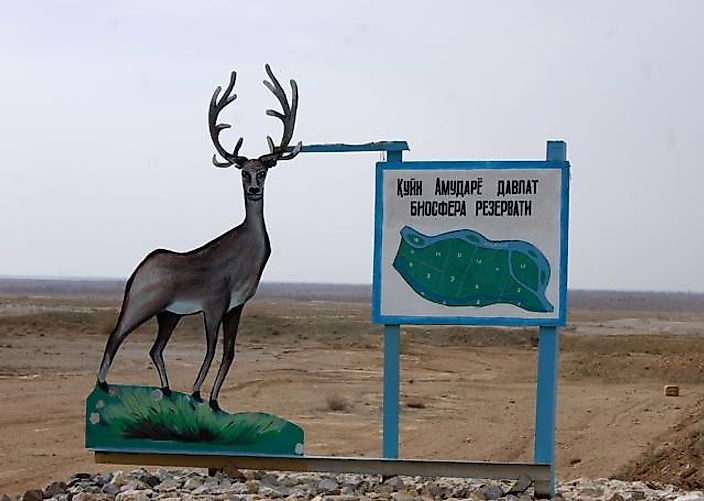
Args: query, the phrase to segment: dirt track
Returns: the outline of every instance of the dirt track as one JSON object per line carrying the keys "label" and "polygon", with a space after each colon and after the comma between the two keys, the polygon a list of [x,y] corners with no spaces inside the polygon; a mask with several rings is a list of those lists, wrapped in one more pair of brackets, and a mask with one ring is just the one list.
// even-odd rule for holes
{"label": "dirt track", "polygon": [[[704,313],[653,313],[575,310],[562,338],[557,439],[558,477],[564,478],[613,476],[652,448],[674,440],[697,424],[686,420],[704,409],[704,346],[699,335],[704,332]],[[228,411],[258,410],[278,414],[295,422],[305,429],[307,454],[380,455],[381,330],[368,322],[369,313],[367,304],[259,300],[246,308],[235,362],[221,394],[221,405]],[[5,297],[0,297],[0,397],[5,404],[0,415],[0,493],[15,494],[78,471],[98,471],[112,468],[93,464],[91,453],[83,448],[83,400],[94,384],[94,374],[118,303],[112,298],[92,300],[78,297]],[[494,329],[410,328],[403,334],[401,456],[482,460],[531,460],[535,371],[535,333]],[[165,353],[172,386],[188,392],[205,351],[200,320],[192,317],[180,325]],[[129,383],[158,384],[158,379],[147,354],[153,340],[154,326],[148,325],[130,336],[119,352],[108,380]],[[681,384],[682,396],[674,398],[663,397],[663,384]]]}

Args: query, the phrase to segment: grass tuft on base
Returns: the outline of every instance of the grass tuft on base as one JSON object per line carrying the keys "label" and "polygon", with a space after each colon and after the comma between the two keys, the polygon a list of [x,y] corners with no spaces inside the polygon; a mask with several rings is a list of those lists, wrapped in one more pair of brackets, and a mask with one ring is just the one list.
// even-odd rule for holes
{"label": "grass tuft on base", "polygon": [[210,442],[224,444],[253,444],[272,437],[281,432],[287,422],[274,416],[249,413],[231,415],[223,412],[213,412],[207,404],[195,402],[190,397],[180,393],[175,393],[170,397],[162,396],[147,388],[133,390],[121,396],[119,400],[105,407],[102,419],[112,434],[128,438],[139,438],[155,440],[169,440],[185,442]]}

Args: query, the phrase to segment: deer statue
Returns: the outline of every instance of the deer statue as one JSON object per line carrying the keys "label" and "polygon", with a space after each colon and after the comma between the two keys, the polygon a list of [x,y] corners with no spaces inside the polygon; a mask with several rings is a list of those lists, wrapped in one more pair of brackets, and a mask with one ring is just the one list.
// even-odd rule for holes
{"label": "deer statue", "polygon": [[256,159],[249,159],[238,154],[244,139],[240,137],[231,153],[220,143],[220,132],[231,125],[217,122],[219,113],[238,96],[232,93],[236,80],[236,72],[232,71],[229,84],[220,99],[221,86],[217,87],[210,102],[208,117],[210,135],[217,152],[224,161],[213,155],[213,164],[221,169],[235,165],[241,172],[246,216],[241,224],[200,247],[183,253],[160,249],[151,252],[137,267],[127,282],[121,309],[115,328],[109,336],[97,377],[98,386],[108,392],[106,375],[120,345],[131,332],[152,317],[157,318],[158,330],[150,355],[159,375],[163,394],[168,397],[171,393],[162,353],[182,315],[203,313],[206,337],[206,354],[193,386],[192,399],[202,403],[200,391],[213,360],[220,325],[223,331],[223,357],[210,394],[209,405],[214,410],[219,412],[218,395],[235,356],[235,341],[244,304],[254,295],[270,254],[270,245],[263,213],[264,184],[268,170],[280,161],[293,159],[302,150],[300,141],[290,152],[288,147],[293,135],[298,103],[298,90],[295,80],[290,81],[292,92],[290,104],[285,92],[267,64],[265,70],[271,81],[263,82],[279,101],[283,111],[267,110],[266,114],[280,119],[283,124],[282,138],[278,146],[267,136],[270,151]]}

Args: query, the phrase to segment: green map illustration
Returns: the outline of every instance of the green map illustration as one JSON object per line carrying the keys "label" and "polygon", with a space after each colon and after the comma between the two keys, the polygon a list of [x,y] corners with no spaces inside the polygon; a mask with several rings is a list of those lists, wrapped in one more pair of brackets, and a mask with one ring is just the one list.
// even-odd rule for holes
{"label": "green map illustration", "polygon": [[429,301],[450,307],[467,306],[482,307],[498,303],[511,304],[530,312],[552,312],[554,308],[544,295],[550,276],[550,265],[542,252],[533,244],[519,240],[492,241],[474,230],[460,229],[433,236],[427,236],[408,226],[401,228],[401,241],[392,265],[417,295]]}

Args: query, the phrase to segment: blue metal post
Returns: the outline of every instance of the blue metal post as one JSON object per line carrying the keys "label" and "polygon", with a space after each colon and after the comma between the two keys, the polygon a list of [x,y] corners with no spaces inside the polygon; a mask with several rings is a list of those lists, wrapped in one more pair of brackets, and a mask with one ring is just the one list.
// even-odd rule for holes
{"label": "blue metal post", "polygon": [[555,478],[555,437],[558,361],[559,347],[559,335],[557,327],[541,327],[539,331],[538,365],[534,454],[534,463],[551,464],[550,496],[554,496]]}
{"label": "blue metal post", "polygon": [[384,371],[383,394],[383,426],[382,449],[384,458],[397,459],[399,454],[399,402],[400,370],[400,325],[384,325]]}
{"label": "blue metal post", "polygon": [[[555,441],[557,390],[559,358],[559,331],[557,327],[540,327],[539,332],[536,404],[534,459],[536,463],[550,464],[551,468],[549,495],[554,497],[555,489]],[[548,141],[546,159],[550,161],[566,161],[566,144],[562,141]]]}
{"label": "blue metal post", "polygon": [[[384,371],[383,394],[383,421],[382,452],[384,458],[396,459],[399,455],[399,402],[400,380],[400,325],[384,325]],[[402,161],[402,151],[387,151],[387,162]]]}

